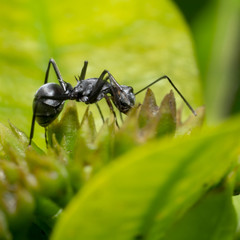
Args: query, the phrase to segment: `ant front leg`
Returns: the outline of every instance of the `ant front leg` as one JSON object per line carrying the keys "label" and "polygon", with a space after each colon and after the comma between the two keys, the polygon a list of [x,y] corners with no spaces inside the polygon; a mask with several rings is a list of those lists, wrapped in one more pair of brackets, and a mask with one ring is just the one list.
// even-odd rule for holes
{"label": "ant front leg", "polygon": [[48,127],[45,127],[45,138],[46,148],[48,148]]}
{"label": "ant front leg", "polygon": [[113,113],[116,124],[117,127],[120,128],[117,120],[117,117],[112,104],[108,96],[106,94],[105,97],[107,103],[109,107],[111,112]]}

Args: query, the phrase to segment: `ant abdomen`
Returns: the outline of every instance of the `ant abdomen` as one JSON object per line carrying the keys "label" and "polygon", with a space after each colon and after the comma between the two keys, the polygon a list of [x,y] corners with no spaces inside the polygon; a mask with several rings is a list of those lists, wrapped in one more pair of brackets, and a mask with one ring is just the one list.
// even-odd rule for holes
{"label": "ant abdomen", "polygon": [[64,100],[61,100],[51,99],[51,97],[60,96],[64,94],[64,92],[61,86],[55,83],[47,83],[40,87],[36,93],[34,98],[33,105],[33,110],[35,110],[35,116],[36,120],[40,126],[44,127],[48,126],[51,122],[55,120],[62,110],[64,105]]}

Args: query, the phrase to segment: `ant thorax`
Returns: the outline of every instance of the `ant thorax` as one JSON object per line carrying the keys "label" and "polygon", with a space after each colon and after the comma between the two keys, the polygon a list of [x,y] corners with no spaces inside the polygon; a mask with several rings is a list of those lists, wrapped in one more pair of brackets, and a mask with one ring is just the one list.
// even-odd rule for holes
{"label": "ant thorax", "polygon": [[111,92],[110,85],[108,82],[104,81],[103,81],[99,83],[98,78],[91,78],[87,79],[78,81],[77,85],[75,86],[69,94],[69,96],[71,100],[75,100],[79,102],[83,102],[87,104],[95,103],[96,102],[102,99],[106,94]]}

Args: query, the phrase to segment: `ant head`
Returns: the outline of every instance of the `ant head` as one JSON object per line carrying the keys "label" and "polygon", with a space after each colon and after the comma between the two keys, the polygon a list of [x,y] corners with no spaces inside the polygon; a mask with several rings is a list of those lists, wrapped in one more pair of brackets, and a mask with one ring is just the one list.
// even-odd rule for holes
{"label": "ant head", "polygon": [[133,92],[133,88],[128,86],[121,85],[120,88],[115,89],[113,97],[113,101],[115,105],[118,109],[121,112],[126,114],[135,104],[135,96]]}

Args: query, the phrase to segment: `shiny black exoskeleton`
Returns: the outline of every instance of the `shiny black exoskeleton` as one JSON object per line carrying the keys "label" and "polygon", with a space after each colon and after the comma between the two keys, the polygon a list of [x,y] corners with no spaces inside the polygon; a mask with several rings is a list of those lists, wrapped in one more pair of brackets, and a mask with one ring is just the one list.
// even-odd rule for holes
{"label": "shiny black exoskeleton", "polygon": [[[164,76],[158,79],[134,94],[132,87],[118,84],[112,75],[106,70],[103,71],[99,78],[93,78],[85,79],[88,62],[85,61],[80,75],[77,79],[77,84],[74,88],[68,83],[64,81],[54,60],[50,59],[46,73],[44,84],[36,92],[33,102],[33,113],[29,144],[30,146],[33,137],[35,120],[41,126],[46,127],[54,120],[55,120],[62,110],[64,105],[65,100],[74,100],[79,102],[83,102],[87,104],[96,104],[103,120],[104,121],[101,111],[97,103],[99,101],[103,98],[105,98],[110,109],[114,115],[118,127],[118,125],[115,112],[112,104],[112,102],[121,113],[127,113],[135,104],[135,96],[157,82],[163,79],[167,79],[169,82],[182,98],[195,116],[196,114],[190,105],[186,100],[168,77]],[[52,64],[59,82],[59,84],[53,83],[48,83],[49,70]],[[46,142],[47,144],[47,137]]]}
{"label": "shiny black exoskeleton", "polygon": [[[33,102],[33,115],[31,128],[29,145],[31,145],[31,141],[33,137],[35,120],[41,127],[46,127],[54,120],[55,120],[62,110],[64,105],[65,100],[74,100],[88,104],[96,103],[103,98],[105,98],[116,119],[116,115],[111,102],[112,101],[119,111],[126,114],[135,104],[135,96],[132,87],[121,85],[119,85],[112,75],[106,70],[103,71],[99,78],[93,78],[85,79],[88,61],[85,61],[80,75],[77,79],[77,84],[74,88],[68,83],[64,81],[54,60],[50,59],[46,73],[44,84],[36,92]],[[52,65],[58,78],[59,84],[53,83],[47,83],[49,74],[50,66]],[[97,104],[97,106],[102,117],[102,114]]]}
{"label": "shiny black exoskeleton", "polygon": [[33,101],[33,112],[34,110],[36,120],[40,126],[45,127],[49,125],[59,114],[62,110],[64,105],[64,101],[63,100],[55,99],[50,99],[55,97],[53,96],[61,96],[65,93],[61,86],[55,83],[46,83],[38,89],[38,90]]}

